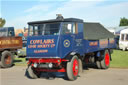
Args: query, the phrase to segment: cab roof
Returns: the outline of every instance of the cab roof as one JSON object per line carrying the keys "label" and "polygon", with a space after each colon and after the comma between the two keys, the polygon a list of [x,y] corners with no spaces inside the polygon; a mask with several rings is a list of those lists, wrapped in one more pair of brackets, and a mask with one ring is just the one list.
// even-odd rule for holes
{"label": "cab roof", "polygon": [[82,23],[84,21],[82,19],[72,18],[66,18],[64,19],[54,19],[48,20],[38,21],[28,22],[29,26],[31,24],[39,24],[48,23],[61,22],[77,22]]}

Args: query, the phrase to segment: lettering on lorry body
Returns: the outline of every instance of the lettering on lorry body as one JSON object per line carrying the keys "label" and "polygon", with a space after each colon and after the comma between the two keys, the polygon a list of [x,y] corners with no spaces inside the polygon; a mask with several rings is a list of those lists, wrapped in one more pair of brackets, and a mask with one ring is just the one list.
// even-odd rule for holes
{"label": "lettering on lorry body", "polygon": [[39,39],[41,40],[30,40],[30,45],[28,45],[28,48],[54,48],[55,47],[54,40],[55,39],[43,39],[45,40]]}
{"label": "lettering on lorry body", "polygon": [[100,47],[103,48],[108,46],[108,39],[102,39],[98,42],[100,43]]}
{"label": "lettering on lorry body", "polygon": [[92,46],[98,46],[98,42],[97,41],[95,42],[90,42],[89,45]]}
{"label": "lettering on lorry body", "polygon": [[30,40],[30,44],[53,44],[54,43],[54,39],[46,39],[42,40],[43,39],[39,40]]}
{"label": "lettering on lorry body", "polygon": [[34,53],[47,53],[49,51],[47,50],[34,50]]}
{"label": "lettering on lorry body", "polygon": [[75,39],[76,43],[76,46],[82,46],[82,39]]}
{"label": "lettering on lorry body", "polygon": [[112,38],[110,38],[109,41],[110,44],[112,44],[116,41]]}
{"label": "lettering on lorry body", "polygon": [[0,40],[0,45],[8,45],[15,44],[19,44],[19,40]]}

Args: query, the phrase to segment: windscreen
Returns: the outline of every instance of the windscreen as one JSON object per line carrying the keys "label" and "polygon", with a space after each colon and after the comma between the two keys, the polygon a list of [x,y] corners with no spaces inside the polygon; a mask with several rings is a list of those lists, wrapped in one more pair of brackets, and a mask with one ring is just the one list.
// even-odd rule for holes
{"label": "windscreen", "polygon": [[0,37],[6,37],[11,36],[15,36],[14,29],[14,27],[4,27],[0,28]]}
{"label": "windscreen", "polygon": [[58,35],[59,33],[60,23],[47,23],[45,24],[39,24],[29,25],[29,36],[33,36],[44,35]]}

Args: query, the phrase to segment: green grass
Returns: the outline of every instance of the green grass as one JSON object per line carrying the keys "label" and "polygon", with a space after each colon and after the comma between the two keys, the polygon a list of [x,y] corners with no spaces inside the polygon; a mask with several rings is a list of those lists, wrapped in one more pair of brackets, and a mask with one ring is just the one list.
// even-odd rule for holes
{"label": "green grass", "polygon": [[14,64],[17,66],[23,66],[27,65],[26,60],[25,58],[15,58],[14,60]]}
{"label": "green grass", "polygon": [[112,55],[112,60],[110,66],[111,67],[124,68],[128,68],[128,51],[116,50],[115,49]]}
{"label": "green grass", "polygon": [[[128,68],[128,51],[114,50],[114,52],[112,54],[112,60],[110,66],[110,67],[115,68]],[[26,66],[27,65],[26,60],[25,58],[15,58],[14,64],[17,66]]]}

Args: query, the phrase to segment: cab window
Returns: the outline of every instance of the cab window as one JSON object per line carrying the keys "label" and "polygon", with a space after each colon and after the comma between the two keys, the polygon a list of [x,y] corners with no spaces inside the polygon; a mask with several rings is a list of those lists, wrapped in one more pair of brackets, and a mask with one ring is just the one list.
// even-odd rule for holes
{"label": "cab window", "polygon": [[41,24],[29,25],[29,36],[33,36],[46,35],[58,35],[59,34],[60,24],[61,23],[43,23],[45,24]]}
{"label": "cab window", "polygon": [[35,26],[30,25],[29,28],[29,36],[33,36],[34,34],[33,27]]}
{"label": "cab window", "polygon": [[76,24],[74,23],[63,23],[62,26],[62,34],[76,34],[77,33]]}

